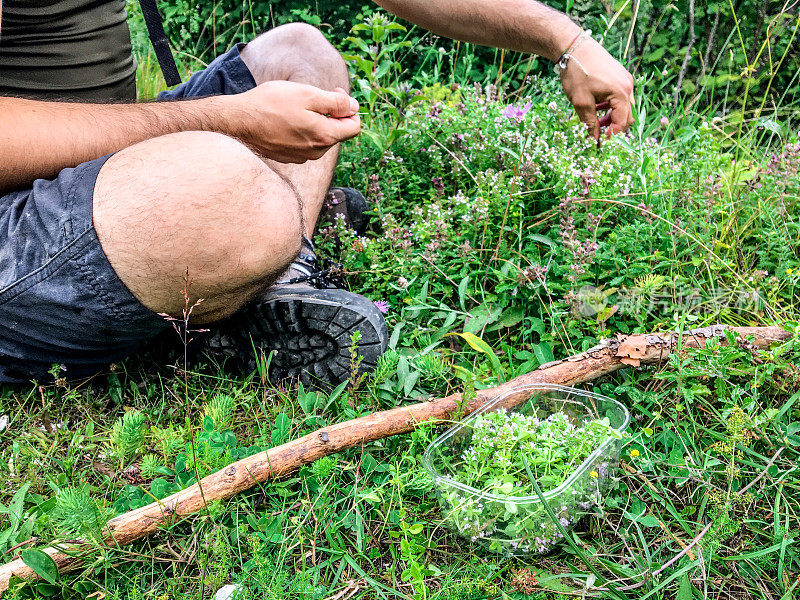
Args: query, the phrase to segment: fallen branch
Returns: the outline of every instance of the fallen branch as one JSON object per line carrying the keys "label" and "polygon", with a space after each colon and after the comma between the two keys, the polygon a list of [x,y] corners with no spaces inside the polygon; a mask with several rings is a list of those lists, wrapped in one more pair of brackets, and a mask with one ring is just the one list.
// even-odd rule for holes
{"label": "fallen branch", "polygon": [[[380,412],[323,428],[300,438],[238,461],[206,477],[199,482],[162,500],[118,516],[107,522],[106,547],[123,546],[201,511],[208,502],[227,499],[269,479],[280,478],[320,458],[380,439],[412,431],[421,424],[449,420],[458,415],[468,415],[498,395],[510,392],[505,401],[506,406],[518,405],[535,393],[530,389],[513,392],[514,387],[541,383],[573,385],[590,381],[625,367],[661,363],[679,346],[679,335],[672,333],[654,333],[605,339],[597,346],[577,355],[543,365],[500,386],[476,392],[475,397],[464,407],[459,392],[443,398]],[[740,338],[752,335],[754,347],[763,349],[791,337],[790,333],[777,327],[742,327],[712,326],[683,333],[681,344],[685,347],[701,347],[712,337],[725,342],[724,330],[731,330]],[[56,563],[61,573],[82,565],[82,558],[97,548],[89,543],[65,543],[44,550]],[[20,558],[0,567],[0,592],[7,590],[12,576],[35,580],[36,575]]]}

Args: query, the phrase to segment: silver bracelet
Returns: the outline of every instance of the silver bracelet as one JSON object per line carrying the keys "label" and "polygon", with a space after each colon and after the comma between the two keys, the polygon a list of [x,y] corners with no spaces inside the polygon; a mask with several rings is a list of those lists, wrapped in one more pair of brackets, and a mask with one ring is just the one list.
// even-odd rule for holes
{"label": "silver bracelet", "polygon": [[583,42],[585,40],[591,38],[592,30],[584,30],[576,39],[573,43],[559,58],[555,63],[553,68],[555,73],[559,75],[567,66],[569,61],[572,60],[577,64],[587,77],[590,76],[588,72],[579,60],[573,55],[575,51]]}

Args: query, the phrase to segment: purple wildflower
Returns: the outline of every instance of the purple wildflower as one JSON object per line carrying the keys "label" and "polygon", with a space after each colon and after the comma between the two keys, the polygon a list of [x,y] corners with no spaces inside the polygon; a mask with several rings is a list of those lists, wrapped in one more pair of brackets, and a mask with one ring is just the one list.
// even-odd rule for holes
{"label": "purple wildflower", "polygon": [[369,183],[367,191],[367,198],[373,203],[380,203],[384,196],[381,190],[380,182],[380,178],[377,174],[373,174],[369,176]]}
{"label": "purple wildflower", "polygon": [[434,176],[431,180],[433,186],[437,195],[440,196],[444,195],[445,187],[442,178],[438,176]]}
{"label": "purple wildflower", "polygon": [[389,305],[388,301],[384,300],[375,300],[377,301],[373,301],[373,303],[378,309],[382,314],[387,314],[389,309]]}
{"label": "purple wildflower", "polygon": [[510,120],[514,120],[520,122],[522,119],[529,111],[532,107],[532,103],[528,101],[524,106],[520,106],[510,105],[506,107],[502,113],[503,116]]}

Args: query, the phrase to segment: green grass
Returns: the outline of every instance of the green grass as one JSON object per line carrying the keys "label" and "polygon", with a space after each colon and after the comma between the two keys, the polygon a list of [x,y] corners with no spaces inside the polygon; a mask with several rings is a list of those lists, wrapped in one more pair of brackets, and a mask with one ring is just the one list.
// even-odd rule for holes
{"label": "green grass", "polygon": [[[631,135],[597,147],[588,142],[553,81],[534,79],[519,93],[462,85],[434,85],[388,68],[381,78],[356,70],[366,133],[344,147],[337,181],[364,189],[375,205],[375,227],[363,241],[331,227],[320,245],[344,265],[354,291],[390,302],[391,347],[376,376],[333,396],[272,384],[257,373],[234,376],[205,361],[185,364],[178,336],[86,383],[3,388],[0,413],[10,418],[0,437],[0,548],[10,560],[21,547],[45,547],[52,539],[95,538],[102,519],[160,498],[241,457],[346,419],[459,389],[489,386],[595,344],[603,336],[722,323],[784,326],[796,336],[768,353],[752,353],[739,342],[679,353],[661,368],[622,371],[586,386],[625,403],[633,417],[623,472],[596,513],[582,521],[572,538],[551,555],[516,560],[491,554],[448,532],[419,457],[438,429],[427,428],[320,460],[283,481],[263,484],[131,546],[98,551],[80,569],[52,584],[14,585],[11,598],[209,598],[223,583],[242,583],[242,598],[513,598],[756,598],[788,600],[798,594],[800,487],[800,308],[800,196],[798,139],[778,109],[767,131],[760,117],[740,123],[691,113],[677,117],[655,99],[641,98]],[[164,86],[153,65],[140,55],[140,87],[149,98]],[[382,41],[374,59],[390,61],[399,47],[391,36]],[[509,103],[521,107],[529,96],[533,104],[521,120],[503,115]]]}
{"label": "green grass", "polygon": [[[573,548],[565,547],[550,556],[522,560],[497,557],[442,529],[439,508],[419,459],[433,432],[427,430],[373,444],[317,462],[286,481],[267,483],[132,546],[98,553],[86,568],[64,577],[56,586],[24,587],[16,597],[46,597],[56,590],[65,598],[81,598],[97,589],[115,598],[154,598],[201,597],[229,581],[241,582],[254,598],[323,598],[348,589],[363,598],[412,597],[445,598],[523,596],[517,589],[581,590],[593,568],[601,574],[592,585],[636,586],[632,592],[601,596],[673,598],[682,585],[708,589],[709,597],[770,597],[791,596],[799,565],[796,548],[798,475],[797,394],[800,377],[796,364],[800,348],[795,340],[755,365],[748,351],[735,346],[691,352],[659,373],[630,371],[593,387],[623,401],[634,414],[633,437],[625,451],[626,470],[605,500],[602,509],[579,525]],[[197,472],[201,476],[232,459],[231,450],[247,453],[300,436],[319,427],[376,410],[373,384],[332,400],[295,389],[281,392],[252,380],[228,379],[212,369],[190,370],[188,397],[181,376],[140,359],[82,389],[51,387],[3,396],[2,408],[12,418],[2,437],[6,505],[14,491],[23,488],[25,512],[21,521],[5,520],[3,534],[16,527],[4,545],[10,548],[33,533],[42,539],[90,537],[92,514],[121,512],[172,491],[159,483]],[[112,443],[112,425],[128,408],[146,417],[144,442]],[[213,415],[233,428],[220,452],[214,452],[210,425],[202,415]],[[143,479],[135,467],[148,455],[157,457],[166,470]],[[662,569],[702,531],[706,533],[693,553]],[[197,465],[177,469],[183,451],[185,461],[191,438],[199,458]],[[77,488],[85,495],[71,504],[62,499]],[[453,361],[481,360],[465,349]],[[737,492],[759,477],[743,498]],[[539,582],[533,589],[524,586],[532,577]],[[530,597],[560,597],[547,591]],[[66,507],[59,515],[53,497]]]}

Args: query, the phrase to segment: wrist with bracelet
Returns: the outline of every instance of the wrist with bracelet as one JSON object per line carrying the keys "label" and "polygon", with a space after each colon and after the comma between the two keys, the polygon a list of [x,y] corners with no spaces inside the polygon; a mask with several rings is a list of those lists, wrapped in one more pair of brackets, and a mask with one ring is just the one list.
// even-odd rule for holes
{"label": "wrist with bracelet", "polygon": [[581,44],[587,39],[591,38],[592,31],[582,29],[575,37],[569,46],[555,62],[553,69],[556,74],[560,75],[562,71],[566,69],[570,60],[574,61],[588,78],[589,74],[583,65],[574,55],[574,53]]}

